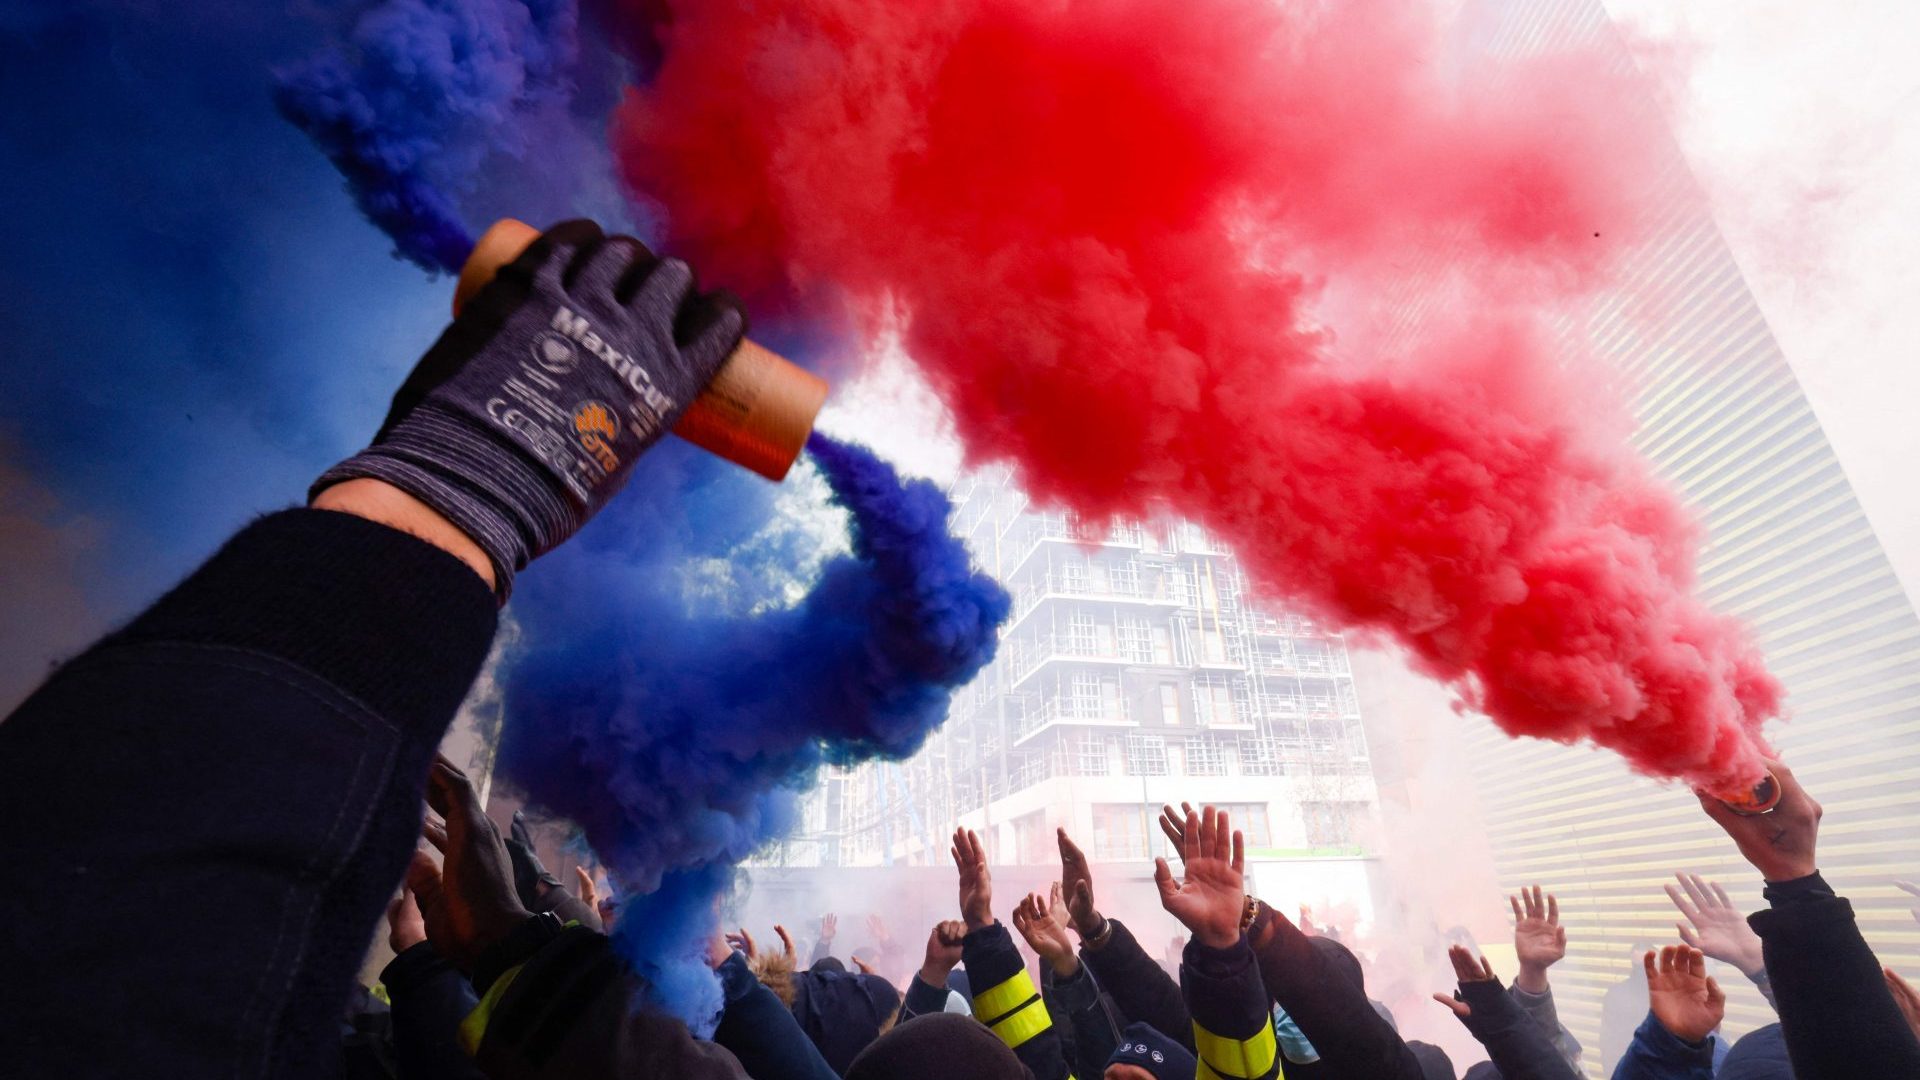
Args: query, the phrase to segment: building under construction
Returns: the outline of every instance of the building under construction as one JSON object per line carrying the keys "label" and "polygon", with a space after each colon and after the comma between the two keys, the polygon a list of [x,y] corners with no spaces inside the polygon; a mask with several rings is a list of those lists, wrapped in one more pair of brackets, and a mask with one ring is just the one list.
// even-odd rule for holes
{"label": "building under construction", "polygon": [[995,663],[955,697],[946,724],[912,760],[828,771],[810,801],[803,831],[768,860],[792,866],[887,866],[945,864],[949,831],[957,822],[980,830],[997,865],[1057,864],[1054,829],[1064,824],[1096,861],[1129,863],[1144,875],[1164,844],[1153,821],[1162,802],[1207,801],[1232,811],[1256,864],[1281,859],[1319,864],[1320,870],[1292,867],[1290,892],[1364,903],[1376,797],[1348,655],[1343,639],[1302,617],[1254,607],[1235,555],[1192,524],[1126,522],[1089,529],[1065,514],[1033,508],[1004,469],[976,472],[954,488],[955,528],[1014,597],[1014,607]]}

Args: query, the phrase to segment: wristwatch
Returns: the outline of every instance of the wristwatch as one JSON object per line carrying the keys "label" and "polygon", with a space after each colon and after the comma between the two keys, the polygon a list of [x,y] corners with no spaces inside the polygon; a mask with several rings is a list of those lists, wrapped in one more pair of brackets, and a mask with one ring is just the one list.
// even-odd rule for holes
{"label": "wristwatch", "polygon": [[1250,895],[1246,895],[1240,923],[1240,930],[1244,933],[1250,929],[1256,920],[1260,909],[1260,900]]}
{"label": "wristwatch", "polygon": [[495,981],[511,969],[524,963],[544,946],[562,933],[565,927],[559,917],[551,912],[540,912],[529,917],[483,951],[476,963],[472,981],[475,991],[483,997]]}

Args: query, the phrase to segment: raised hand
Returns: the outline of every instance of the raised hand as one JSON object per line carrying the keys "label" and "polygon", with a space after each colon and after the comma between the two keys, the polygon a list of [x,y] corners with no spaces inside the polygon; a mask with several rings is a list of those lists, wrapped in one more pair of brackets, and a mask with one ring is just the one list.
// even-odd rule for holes
{"label": "raised hand", "polygon": [[967,931],[965,924],[959,921],[947,920],[936,924],[930,932],[919,978],[933,987],[944,987],[949,974],[962,960],[962,943]]}
{"label": "raised hand", "polygon": [[1063,931],[1069,926],[1070,916],[1063,898],[1063,890],[1061,882],[1055,882],[1050,885],[1047,903],[1047,913],[1058,928]]}
{"label": "raised hand", "polygon": [[[1496,977],[1489,962],[1483,957],[1476,959],[1470,951],[1463,946],[1457,944],[1450,947],[1448,954],[1458,982],[1462,987],[1471,982],[1493,981]],[[1472,1015],[1471,1007],[1456,994],[1448,994],[1443,992],[1432,995],[1434,1000],[1449,1008],[1457,1017],[1464,1019]]]}
{"label": "raised hand", "polygon": [[[1906,881],[1895,881],[1895,886],[1920,901],[1920,885]],[[1920,904],[1910,909],[1910,913],[1917,923],[1920,923]]]}
{"label": "raised hand", "polygon": [[959,872],[959,907],[968,931],[994,924],[995,920],[991,912],[991,877],[982,843],[977,833],[970,829],[960,828],[955,831],[950,851]]}
{"label": "raised hand", "polygon": [[417,900],[429,940],[438,952],[469,975],[482,952],[531,916],[516,894],[509,853],[466,774],[441,755],[429,769],[427,802],[445,824],[428,821],[424,830],[430,841],[444,853],[444,869],[423,852],[416,852],[406,874],[407,887]]}
{"label": "raised hand", "polygon": [[735,950],[732,943],[733,937],[717,931],[708,938],[706,959],[709,967],[716,969],[728,960]]}
{"label": "raised hand", "polygon": [[1546,992],[1549,986],[1546,970],[1566,956],[1567,944],[1565,929],[1560,925],[1557,899],[1536,885],[1530,891],[1523,889],[1520,895],[1508,897],[1515,919],[1514,943],[1519,967],[1514,983],[1524,991],[1537,994]]}
{"label": "raised hand", "polygon": [[1698,949],[1710,958],[1733,965],[1751,979],[1765,970],[1761,940],[1719,884],[1706,881],[1696,874],[1681,872],[1676,875],[1681,888],[1666,884],[1663,889],[1690,925],[1676,924],[1681,939],[1690,947]]}
{"label": "raised hand", "polygon": [[787,960],[793,961],[796,955],[796,951],[791,937],[783,925],[776,924],[774,928],[777,935],[781,940],[783,948],[783,953]]}
{"label": "raised hand", "polygon": [[849,956],[852,963],[859,973],[871,976],[876,976],[877,972],[874,966],[856,954]]}
{"label": "raised hand", "polygon": [[869,934],[876,944],[883,947],[891,942],[891,935],[882,917],[876,913],[868,913],[865,918],[865,924]]}
{"label": "raised hand", "polygon": [[1770,882],[1784,882],[1808,876],[1817,870],[1816,846],[1818,826],[1824,810],[1798,783],[1789,767],[1770,758],[1767,763],[1782,791],[1778,807],[1766,815],[1740,815],[1709,794],[1697,793],[1704,811],[1730,835],[1745,858]]}
{"label": "raised hand", "polygon": [[1063,923],[1055,920],[1049,900],[1034,892],[1022,899],[1014,911],[1012,917],[1013,925],[1034,952],[1050,965],[1060,978],[1069,978],[1078,970],[1079,961]]}
{"label": "raised hand", "polygon": [[1057,835],[1062,864],[1062,879],[1060,885],[1072,928],[1084,939],[1098,933],[1105,920],[1095,908],[1090,866],[1084,854],[1070,838],[1064,828],[1058,828]]}
{"label": "raised hand", "polygon": [[1706,974],[1704,952],[1688,946],[1668,946],[1658,950],[1658,962],[1654,951],[1649,951],[1642,957],[1649,988],[1651,1011],[1662,1026],[1675,1036],[1691,1044],[1700,1044],[1723,1021],[1725,1010],[1725,996],[1715,981]]}
{"label": "raised hand", "polygon": [[1183,801],[1179,812],[1174,811],[1171,805],[1164,804],[1158,819],[1161,829],[1168,839],[1174,854],[1179,857],[1184,851],[1184,837],[1187,817],[1194,813],[1191,804]]}
{"label": "raised hand", "polygon": [[726,942],[734,949],[741,952],[749,961],[756,959],[757,955],[755,944],[750,933],[742,926],[737,932],[724,935]]}
{"label": "raised hand", "polygon": [[822,916],[818,938],[819,942],[824,945],[832,942],[837,934],[837,915],[831,912]]}
{"label": "raised hand", "polygon": [[591,874],[586,868],[576,865],[575,870],[579,899],[589,910],[598,911],[599,899],[597,890]]}
{"label": "raised hand", "polygon": [[1920,992],[1890,968],[1883,968],[1883,976],[1889,991],[1916,1037],[1920,1039]]}
{"label": "raised hand", "polygon": [[389,946],[396,955],[427,939],[423,916],[411,891],[403,887],[399,894],[389,905],[386,913],[390,928]]}
{"label": "raised hand", "polygon": [[1239,832],[1230,830],[1229,815],[1208,805],[1200,815],[1189,810],[1182,832],[1183,877],[1177,882],[1165,858],[1156,859],[1155,880],[1164,908],[1184,924],[1201,944],[1214,948],[1229,948],[1241,937],[1240,922],[1246,903],[1244,884],[1244,839]]}

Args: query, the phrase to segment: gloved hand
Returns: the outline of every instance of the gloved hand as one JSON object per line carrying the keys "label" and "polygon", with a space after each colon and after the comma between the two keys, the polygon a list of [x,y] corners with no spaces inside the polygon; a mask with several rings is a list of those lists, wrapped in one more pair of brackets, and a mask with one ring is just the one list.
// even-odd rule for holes
{"label": "gloved hand", "polygon": [[571,536],[620,490],[639,455],[669,430],[743,338],[747,322],[738,302],[725,292],[700,293],[685,262],[656,256],[631,236],[608,237],[591,221],[569,221],[546,231],[474,297],[407,378],[371,446],[321,474],[309,496],[349,479],[370,478],[391,484],[431,507],[474,540],[494,566],[497,594],[505,601],[514,572]]}

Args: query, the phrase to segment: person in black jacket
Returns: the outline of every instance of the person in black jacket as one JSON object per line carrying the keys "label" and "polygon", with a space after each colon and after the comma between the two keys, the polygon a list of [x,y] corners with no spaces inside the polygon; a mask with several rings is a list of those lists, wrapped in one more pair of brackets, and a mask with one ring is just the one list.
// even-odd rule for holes
{"label": "person in black jacket", "polygon": [[1485,1048],[1503,1080],[1576,1080],[1578,1075],[1556,1046],[1548,1033],[1506,990],[1483,957],[1477,961],[1465,947],[1456,944],[1448,950],[1459,983],[1456,994],[1435,993],[1434,999],[1449,1008]]}
{"label": "person in black jacket", "polygon": [[723,994],[723,1010],[712,1041],[732,1052],[752,1080],[836,1080],[840,1072],[823,1055],[784,1003],[752,973],[745,955],[730,946],[724,935],[715,934],[709,945],[709,960],[720,977]]}
{"label": "person in black jacket", "polygon": [[1122,1021],[1117,1008],[1074,949],[1067,932],[1069,919],[1059,883],[1055,883],[1046,897],[1034,892],[1020,902],[1012,915],[1013,926],[1040,959],[1041,995],[1067,1048],[1067,1059],[1074,1064],[1078,1075],[1091,1076],[1101,1073],[1121,1040]]}
{"label": "person in black jacket", "polygon": [[1611,1075],[1618,1080],[1710,1080],[1714,1076],[1715,1034],[1725,1016],[1725,996],[1714,979],[1706,974],[1705,954],[1688,946],[1670,946],[1644,954],[1643,967],[1649,991],[1650,1010]]}
{"label": "person in black jacket", "polygon": [[1071,1075],[1063,1042],[1006,928],[993,917],[991,909],[991,875],[981,840],[972,829],[956,829],[951,853],[959,873],[959,904],[966,932],[961,942],[962,960],[970,977],[972,1015],[1014,1052],[1036,1080],[1062,1080]]}
{"label": "person in black jacket", "polygon": [[[372,445],[322,475],[304,508],[269,515],[245,527],[173,591],[59,670],[0,725],[0,848],[9,859],[0,897],[0,963],[7,1066],[25,1075],[307,1076],[329,1068],[342,1002],[418,839],[421,798],[435,750],[486,657],[515,571],[567,539],[624,486],[635,460],[666,433],[742,338],[745,318],[726,298],[695,292],[688,267],[583,221],[551,228],[471,300],[402,386]],[[497,1018],[530,990],[574,992],[567,1015],[626,1009],[624,1000],[579,1006],[618,969],[603,936],[580,929],[548,934],[510,989],[493,986]],[[460,937],[442,955],[463,968],[498,946],[521,950],[548,930],[503,881],[506,895],[453,897]],[[682,1024],[658,1018],[627,1031],[669,1075],[700,1075]],[[45,933],[68,922],[74,893],[89,897],[86,933]]]}
{"label": "person in black jacket", "polygon": [[1190,1018],[1178,984],[1144,949],[1120,920],[1104,917],[1096,907],[1090,863],[1062,827],[1056,831],[1062,862],[1062,893],[1069,915],[1069,924],[1081,940],[1080,957],[1101,987],[1107,991],[1120,1017],[1127,1023],[1144,1023],[1179,1042],[1190,1054],[1194,1049]]}
{"label": "person in black jacket", "polygon": [[1749,923],[1759,935],[1788,1051],[1798,1080],[1869,1080],[1920,1077],[1920,1040],[1908,1025],[1885,982],[1882,968],[1860,933],[1849,901],[1837,896],[1818,871],[1816,852],[1818,827],[1823,812],[1783,763],[1767,762],[1782,794],[1776,809],[1761,815],[1740,815],[1710,795],[1700,794],[1703,811],[1729,834],[1744,857],[1762,873],[1769,909],[1749,916]]}
{"label": "person in black jacket", "polygon": [[404,889],[388,908],[389,944],[395,955],[382,971],[379,979],[391,1000],[393,1048],[402,1080],[477,1080],[484,1075],[458,1042],[460,1025],[479,1003],[466,977],[439,955],[428,941],[424,921],[412,892]]}
{"label": "person in black jacket", "polygon": [[1244,837],[1231,829],[1230,815],[1207,805],[1198,815],[1189,810],[1181,838],[1182,873],[1177,880],[1165,858],[1156,859],[1155,880],[1163,907],[1192,932],[1182,956],[1181,986],[1193,1023],[1200,1075],[1228,1080],[1272,1080],[1280,1075],[1280,1061],[1269,996],[1246,936],[1248,901],[1244,886]]}
{"label": "person in black jacket", "polygon": [[[1247,935],[1260,967],[1262,980],[1272,1001],[1287,1012],[1316,1050],[1318,1061],[1303,1068],[1298,1075],[1335,1080],[1426,1080],[1426,1071],[1418,1057],[1387,1020],[1374,1009],[1363,988],[1344,975],[1338,964],[1283,914],[1257,900],[1249,900],[1251,920]],[[1164,806],[1159,823],[1176,850],[1182,850],[1190,811],[1178,814]]]}

